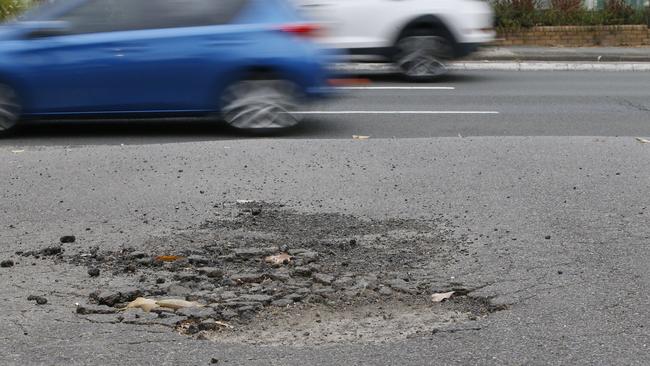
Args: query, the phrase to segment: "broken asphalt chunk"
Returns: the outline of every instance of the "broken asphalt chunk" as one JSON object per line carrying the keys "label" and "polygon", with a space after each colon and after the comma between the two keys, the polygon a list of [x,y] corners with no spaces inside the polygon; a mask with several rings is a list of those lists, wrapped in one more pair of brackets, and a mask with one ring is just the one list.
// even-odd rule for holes
{"label": "broken asphalt chunk", "polygon": [[71,235],[67,235],[69,236],[63,236],[60,238],[60,242],[63,244],[66,244],[73,243],[76,241],[76,237]]}
{"label": "broken asphalt chunk", "polygon": [[190,264],[198,267],[203,266],[207,266],[210,264],[210,260],[206,257],[198,255],[193,255],[188,257],[187,258],[187,259]]}
{"label": "broken asphalt chunk", "polygon": [[[287,295],[283,298],[290,300],[294,302],[298,302],[302,300],[304,296],[304,295],[297,293],[294,293]],[[308,293],[310,291],[305,291],[305,293]]]}
{"label": "broken asphalt chunk", "polygon": [[101,305],[112,306],[121,303],[130,302],[141,296],[142,294],[141,290],[134,288],[126,288],[119,291],[110,291],[106,290],[93,293],[90,296],[90,300]]}
{"label": "broken asphalt chunk", "polygon": [[53,256],[57,255],[62,254],[63,250],[63,248],[59,246],[52,246],[50,247],[49,247],[42,249],[39,253],[44,256]]}
{"label": "broken asphalt chunk", "polygon": [[1,262],[0,263],[0,267],[3,268],[8,268],[13,267],[15,263],[11,260],[5,260]]}
{"label": "broken asphalt chunk", "polygon": [[294,301],[289,299],[283,298],[284,299],[279,299],[272,302],[271,304],[272,306],[281,307],[286,307],[293,304],[294,302]]}
{"label": "broken asphalt chunk", "polygon": [[315,282],[329,286],[331,285],[334,280],[334,276],[329,275],[320,273],[317,273],[312,275],[312,277],[314,281]]}
{"label": "broken asphalt chunk", "polygon": [[140,259],[148,257],[147,253],[140,251],[136,251],[129,254],[129,258],[134,259]]}
{"label": "broken asphalt chunk", "polygon": [[118,309],[106,306],[91,306],[76,304],[76,313],[81,315],[104,314],[112,314],[117,313]]}
{"label": "broken asphalt chunk", "polygon": [[313,262],[317,261],[319,257],[319,253],[314,251],[302,251],[295,256],[301,259],[302,259],[303,263],[307,264]]}
{"label": "broken asphalt chunk", "polygon": [[268,295],[258,295],[252,294],[254,295],[242,295],[237,298],[237,301],[246,302],[253,302],[266,304],[270,303],[273,299],[273,297]]}
{"label": "broken asphalt chunk", "polygon": [[187,317],[191,319],[205,319],[210,317],[215,316],[215,310],[210,307],[200,307],[195,306],[189,307],[179,308],[176,312],[176,314]]}
{"label": "broken asphalt chunk", "polygon": [[293,269],[293,273],[297,275],[307,277],[311,275],[312,274],[312,270],[310,267],[306,266],[298,266]]}
{"label": "broken asphalt chunk", "polygon": [[41,296],[31,295],[26,299],[29,301],[35,301],[37,305],[43,305],[47,304],[48,300],[45,297]]}
{"label": "broken asphalt chunk", "polygon": [[218,268],[212,267],[202,267],[197,269],[197,271],[200,275],[204,275],[208,277],[209,278],[222,278],[224,274],[222,270]]}
{"label": "broken asphalt chunk", "polygon": [[266,278],[266,274],[244,273],[241,274],[234,274],[230,276],[230,280],[231,280],[237,284],[250,283],[259,283],[263,282]]}

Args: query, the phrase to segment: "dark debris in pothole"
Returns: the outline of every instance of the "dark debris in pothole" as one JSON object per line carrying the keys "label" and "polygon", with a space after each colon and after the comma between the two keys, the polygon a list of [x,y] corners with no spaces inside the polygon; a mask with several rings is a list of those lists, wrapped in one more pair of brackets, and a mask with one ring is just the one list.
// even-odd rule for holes
{"label": "dark debris in pothole", "polygon": [[[86,267],[89,277],[102,279],[108,276],[127,278],[132,285],[122,288],[98,289],[89,296],[89,305],[80,305],[76,311],[83,316],[114,316],[120,323],[129,312],[118,311],[137,298],[174,298],[197,302],[205,306],[172,311],[157,309],[154,313],[141,316],[157,324],[161,321],[186,334],[202,334],[223,329],[226,325],[249,327],[253,319],[267,319],[274,314],[285,314],[315,306],[328,308],[335,312],[341,309],[375,306],[396,301],[409,304],[424,304],[431,293],[443,290],[456,290],[458,296],[450,301],[449,308],[460,307],[472,319],[500,309],[490,306],[489,301],[467,297],[469,290],[449,282],[445,269],[463,249],[463,239],[457,240],[441,219],[428,221],[400,219],[372,220],[334,213],[302,213],[273,204],[261,203],[242,203],[216,207],[215,218],[196,228],[188,228],[170,236],[153,238],[134,247],[127,246],[117,251],[106,251],[94,246],[75,253],[67,253],[60,245],[22,254],[26,256],[42,257]],[[275,263],[271,256],[282,255]],[[137,323],[144,322],[137,313]]]}

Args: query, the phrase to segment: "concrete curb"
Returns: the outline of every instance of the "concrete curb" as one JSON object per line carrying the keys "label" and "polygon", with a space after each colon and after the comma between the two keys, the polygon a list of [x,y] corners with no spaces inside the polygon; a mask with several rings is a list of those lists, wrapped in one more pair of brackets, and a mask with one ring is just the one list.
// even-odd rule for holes
{"label": "concrete curb", "polygon": [[471,55],[465,58],[464,61],[478,61],[483,62],[487,61],[502,62],[584,62],[595,63],[599,62],[634,63],[641,63],[650,62],[650,55],[586,55],[582,54],[578,55],[543,55],[537,54],[515,55],[501,55],[480,54],[476,55]]}
{"label": "concrete curb", "polygon": [[583,47],[575,48],[553,47],[523,47],[486,47],[474,53],[459,61],[468,62],[478,61],[483,62],[487,61],[500,62],[586,62],[591,63],[610,62],[641,63],[650,62],[650,47]]}
{"label": "concrete curb", "polygon": [[452,70],[484,70],[507,71],[597,71],[620,72],[646,72],[650,71],[650,63],[626,63],[604,62],[542,62],[528,61],[526,62],[459,62],[451,64],[449,68]]}
{"label": "concrete curb", "polygon": [[[618,72],[650,72],[650,62],[646,63],[628,63],[606,62],[544,62],[540,61],[512,62],[478,61],[471,61],[469,62],[454,62],[449,65],[449,70],[478,70],[501,71],[595,71]],[[397,71],[391,64],[372,63],[351,63],[347,64],[337,64],[333,66],[333,69],[340,72],[353,73],[393,73]]]}

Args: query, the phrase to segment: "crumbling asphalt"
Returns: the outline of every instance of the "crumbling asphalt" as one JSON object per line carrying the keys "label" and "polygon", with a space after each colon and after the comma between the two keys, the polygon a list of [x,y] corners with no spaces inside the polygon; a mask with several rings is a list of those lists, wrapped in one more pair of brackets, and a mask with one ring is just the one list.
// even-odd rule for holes
{"label": "crumbling asphalt", "polygon": [[[422,319],[431,319],[432,313],[441,325],[475,320],[508,307],[491,305],[489,297],[471,296],[473,290],[445,277],[444,273],[458,254],[468,255],[466,234],[453,239],[453,232],[440,217],[427,220],[399,219],[379,220],[332,213],[308,213],[291,210],[283,205],[248,201],[213,206],[214,217],[199,225],[174,232],[171,236],[154,238],[136,248],[127,246],[113,251],[94,246],[68,249],[65,244],[75,243],[74,235],[61,237],[60,244],[38,250],[18,251],[14,254],[27,260],[43,260],[56,264],[66,263],[87,268],[89,277],[121,278],[127,285],[113,288],[83,289],[90,292],[86,300],[76,304],[76,313],[90,321],[150,325],[165,325],[176,331],[196,338],[269,344],[307,333],[311,334],[302,344],[326,343],[331,335],[341,340],[340,332],[322,330],[341,320],[338,315],[363,309],[365,314],[378,313],[382,324],[394,316],[400,317],[400,328],[393,331],[411,335],[432,329],[423,329]],[[314,313],[318,314],[318,329],[307,332],[265,325],[285,316],[305,318]],[[133,308],[139,299],[163,300],[170,299],[190,301],[189,307],[173,310],[162,307],[144,311],[157,314],[140,314],[139,308]],[[346,330],[355,329],[355,333],[365,332],[364,342],[389,339],[391,326],[382,325],[384,332],[371,331],[349,320]],[[427,295],[453,291],[448,307],[434,305]],[[262,339],[248,335],[261,331],[260,325],[274,329]],[[31,295],[27,298],[43,306],[48,301],[42,296]],[[413,317],[413,306],[428,314]],[[330,314],[330,321],[323,324],[321,314]]]}
{"label": "crumbling asphalt", "polygon": [[[630,137],[498,138],[373,139],[366,141],[264,140],[207,142],[168,145],[34,148],[18,153],[3,147],[0,237],[0,260],[14,263],[0,268],[1,303],[0,364],[244,364],[648,364],[648,319],[648,194],[650,165],[647,146]],[[172,312],[119,311],[136,296],[186,298],[209,306]],[[459,296],[439,305],[428,301],[431,293],[456,289]],[[267,255],[287,252],[293,259],[274,268],[263,260]],[[156,257],[181,257],[169,263]],[[74,234],[74,242],[60,240]]]}

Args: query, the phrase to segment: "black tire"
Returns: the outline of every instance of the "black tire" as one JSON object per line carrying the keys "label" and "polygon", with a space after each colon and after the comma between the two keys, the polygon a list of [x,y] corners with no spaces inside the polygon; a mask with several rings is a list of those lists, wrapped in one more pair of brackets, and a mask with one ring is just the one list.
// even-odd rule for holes
{"label": "black tire", "polygon": [[12,88],[5,84],[0,84],[0,136],[7,135],[14,129],[19,119],[21,109],[15,92]]}
{"label": "black tire", "polygon": [[405,31],[398,40],[395,47],[396,51],[394,59],[395,66],[407,80],[420,82],[431,81],[447,73],[447,63],[453,56],[453,41],[450,36],[441,30],[431,29],[415,29]]}
{"label": "black tire", "polygon": [[275,79],[250,79],[237,82],[226,88],[222,94],[220,103],[221,109],[221,115],[224,121],[236,129],[261,131],[282,129],[294,126],[300,122],[300,115],[295,114],[298,110],[300,94],[296,85],[290,81]]}

